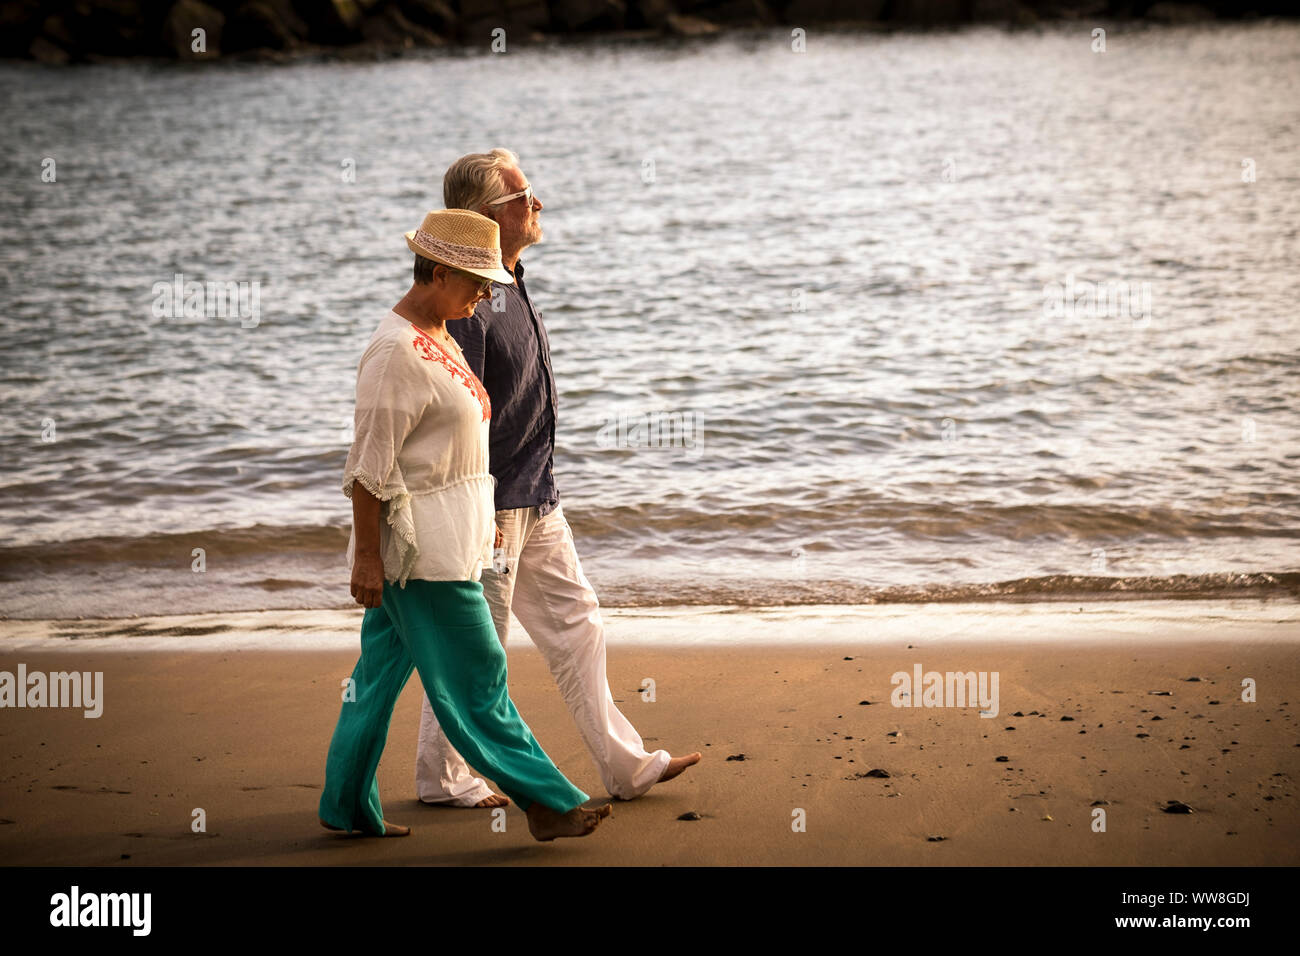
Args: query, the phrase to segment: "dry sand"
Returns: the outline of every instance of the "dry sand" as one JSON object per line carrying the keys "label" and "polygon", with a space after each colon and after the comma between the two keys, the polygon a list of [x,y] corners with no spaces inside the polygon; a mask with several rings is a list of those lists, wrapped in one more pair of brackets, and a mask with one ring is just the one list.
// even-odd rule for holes
{"label": "dry sand", "polygon": [[[386,818],[415,828],[409,838],[382,840],[335,836],[318,828],[316,813],[327,749],[355,649],[247,649],[234,633],[226,650],[196,650],[174,637],[160,650],[136,651],[125,636],[105,648],[50,637],[68,626],[45,624],[44,642],[6,621],[0,670],[104,672],[104,715],[89,720],[78,710],[0,709],[0,862],[12,865],[389,865],[393,864],[702,865],[1294,865],[1300,858],[1300,817],[1294,793],[1300,758],[1296,721],[1300,652],[1295,605],[1260,604],[1220,614],[1185,602],[1158,602],[1149,607],[1008,605],[978,608],[802,609],[659,612],[659,622],[711,621],[731,642],[687,645],[611,640],[608,667],[613,694],[653,748],[704,752],[704,762],[638,801],[621,803],[593,837],[542,845],[530,840],[522,812],[509,808],[505,832],[494,832],[489,811],[424,807],[413,796],[413,767],[420,698],[414,678],[399,701],[379,775]],[[595,800],[608,798],[539,655],[529,644],[511,642],[511,694],[552,759]],[[999,672],[999,715],[983,719],[975,708],[892,707],[890,675],[920,663],[926,670]],[[763,639],[797,619],[880,624],[870,639],[790,645]],[[647,612],[625,612],[617,629],[627,634]],[[1242,679],[1257,681],[1257,702],[1242,701]],[[192,832],[194,809],[205,811],[207,832]],[[656,682],[653,703],[638,693],[646,677]],[[1169,801],[1181,801],[1192,813],[1163,813]],[[1022,633],[1025,618],[1036,620],[1033,639]],[[1095,830],[1099,801],[1106,830]]]}

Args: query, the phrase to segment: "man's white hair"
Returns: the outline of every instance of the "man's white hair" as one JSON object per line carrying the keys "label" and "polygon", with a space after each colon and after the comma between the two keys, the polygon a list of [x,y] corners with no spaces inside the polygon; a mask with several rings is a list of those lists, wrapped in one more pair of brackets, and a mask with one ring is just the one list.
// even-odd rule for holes
{"label": "man's white hair", "polygon": [[487,203],[506,194],[502,170],[519,165],[518,158],[514,152],[504,148],[495,148],[488,153],[470,154],[461,157],[448,168],[444,176],[443,188],[445,206],[449,209],[467,209],[477,212]]}

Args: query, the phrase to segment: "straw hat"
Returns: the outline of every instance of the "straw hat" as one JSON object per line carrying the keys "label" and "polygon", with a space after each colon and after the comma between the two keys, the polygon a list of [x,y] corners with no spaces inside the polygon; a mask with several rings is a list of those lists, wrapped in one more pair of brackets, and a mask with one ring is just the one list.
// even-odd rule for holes
{"label": "straw hat", "polygon": [[514,283],[514,276],[503,268],[499,240],[499,227],[494,221],[473,211],[460,209],[445,209],[428,212],[419,230],[405,233],[407,245],[417,255],[471,274],[502,283]]}

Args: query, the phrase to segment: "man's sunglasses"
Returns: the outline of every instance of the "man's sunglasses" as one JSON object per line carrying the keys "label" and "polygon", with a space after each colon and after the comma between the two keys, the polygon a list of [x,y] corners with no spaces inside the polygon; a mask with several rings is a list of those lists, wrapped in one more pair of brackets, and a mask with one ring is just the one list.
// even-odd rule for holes
{"label": "man's sunglasses", "polygon": [[489,202],[488,205],[500,205],[521,197],[525,197],[527,205],[530,209],[533,204],[534,198],[531,184],[523,190],[500,198]]}

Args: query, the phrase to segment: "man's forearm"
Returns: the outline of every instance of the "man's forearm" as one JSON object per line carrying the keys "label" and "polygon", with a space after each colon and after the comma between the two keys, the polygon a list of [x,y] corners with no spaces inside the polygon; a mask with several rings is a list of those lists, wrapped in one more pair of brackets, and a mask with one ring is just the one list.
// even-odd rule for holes
{"label": "man's forearm", "polygon": [[380,549],[380,524],[381,502],[368,491],[360,482],[355,482],[352,489],[353,515],[357,554],[378,556]]}

